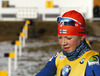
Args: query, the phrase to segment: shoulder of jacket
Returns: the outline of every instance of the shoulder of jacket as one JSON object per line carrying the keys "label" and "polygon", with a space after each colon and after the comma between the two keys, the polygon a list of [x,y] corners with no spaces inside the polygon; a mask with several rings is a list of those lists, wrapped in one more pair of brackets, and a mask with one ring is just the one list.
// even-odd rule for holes
{"label": "shoulder of jacket", "polygon": [[60,51],[55,54],[54,53],[54,57],[56,57],[62,52]]}
{"label": "shoulder of jacket", "polygon": [[63,51],[60,51],[58,52],[52,56],[49,60],[50,61],[52,61],[52,59],[56,59],[56,57]]}
{"label": "shoulder of jacket", "polygon": [[93,55],[95,56],[91,56],[88,61],[89,66],[93,65],[97,64],[95,65],[100,65],[100,57],[97,55]]}

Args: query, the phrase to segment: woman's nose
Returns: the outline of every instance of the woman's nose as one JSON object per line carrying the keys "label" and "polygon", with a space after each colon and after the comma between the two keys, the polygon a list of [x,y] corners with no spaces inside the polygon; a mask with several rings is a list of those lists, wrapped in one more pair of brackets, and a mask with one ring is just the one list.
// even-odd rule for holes
{"label": "woman's nose", "polygon": [[62,39],[62,44],[63,46],[67,45],[67,40],[66,42],[65,38]]}

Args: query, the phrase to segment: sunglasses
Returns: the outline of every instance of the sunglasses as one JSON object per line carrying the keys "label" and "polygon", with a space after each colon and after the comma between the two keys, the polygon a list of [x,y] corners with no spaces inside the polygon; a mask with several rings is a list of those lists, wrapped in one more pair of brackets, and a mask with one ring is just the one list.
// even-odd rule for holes
{"label": "sunglasses", "polygon": [[76,20],[68,18],[63,17],[59,17],[57,18],[57,22],[60,26],[61,24],[71,26],[75,26],[75,22],[79,23],[84,29],[86,28],[81,24],[81,23]]}

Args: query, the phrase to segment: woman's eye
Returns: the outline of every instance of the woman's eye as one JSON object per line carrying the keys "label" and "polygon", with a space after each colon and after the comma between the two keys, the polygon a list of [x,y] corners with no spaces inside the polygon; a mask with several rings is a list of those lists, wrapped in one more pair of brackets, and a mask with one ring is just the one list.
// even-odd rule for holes
{"label": "woman's eye", "polygon": [[71,40],[73,38],[67,37],[68,40]]}
{"label": "woman's eye", "polygon": [[71,40],[71,38],[66,38],[69,40]]}

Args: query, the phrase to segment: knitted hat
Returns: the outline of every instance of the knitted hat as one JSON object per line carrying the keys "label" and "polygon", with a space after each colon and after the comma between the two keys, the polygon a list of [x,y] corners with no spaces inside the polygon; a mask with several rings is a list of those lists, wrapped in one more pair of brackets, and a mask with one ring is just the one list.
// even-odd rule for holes
{"label": "knitted hat", "polygon": [[69,24],[70,25],[58,24],[58,35],[85,35],[85,21],[82,15],[78,12],[74,10],[70,10],[72,11],[65,12],[62,16],[62,18],[67,18],[74,21],[75,26],[72,26]]}

